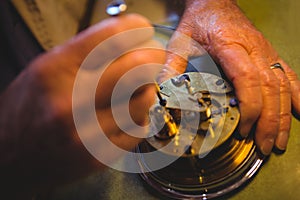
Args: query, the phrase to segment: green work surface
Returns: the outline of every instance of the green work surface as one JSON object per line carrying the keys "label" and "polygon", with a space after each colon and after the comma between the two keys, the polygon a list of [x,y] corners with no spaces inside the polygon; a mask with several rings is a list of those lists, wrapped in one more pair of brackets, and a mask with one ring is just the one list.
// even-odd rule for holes
{"label": "green work surface", "polygon": [[[272,154],[252,180],[238,191],[223,198],[235,200],[240,199],[246,200],[261,199],[267,200],[288,199],[293,200],[300,199],[300,124],[298,120],[293,117],[292,128],[290,134],[289,144],[285,153],[281,155]],[[244,0],[240,0],[239,3],[245,13],[253,22],[256,26],[271,42],[282,58],[300,75],[300,21],[300,1],[296,0],[254,0],[250,1]],[[157,193],[147,190],[143,182],[137,174],[122,173],[112,169],[108,169],[107,171],[96,173],[85,179],[42,195],[41,199],[49,199],[76,200],[121,199],[162,199],[155,194]]]}

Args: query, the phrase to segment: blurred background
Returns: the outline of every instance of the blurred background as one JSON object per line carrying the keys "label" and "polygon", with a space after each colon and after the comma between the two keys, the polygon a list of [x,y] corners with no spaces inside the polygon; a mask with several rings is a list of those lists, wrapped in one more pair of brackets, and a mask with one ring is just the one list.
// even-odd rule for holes
{"label": "blurred background", "polygon": [[[296,0],[238,0],[238,3],[245,13],[255,25],[273,45],[280,55],[297,73],[300,76],[300,14],[300,1]],[[235,200],[240,199],[246,200],[261,199],[267,200],[286,199],[296,200],[300,198],[300,125],[299,121],[293,118],[292,128],[288,147],[285,153],[281,155],[272,154],[268,160],[259,171],[252,181],[237,191],[223,198]],[[96,173],[85,179],[38,195],[36,199],[76,200],[121,199],[147,199],[152,200],[161,198],[146,188],[143,182],[137,174],[122,173],[112,169],[108,169],[107,171]],[[178,20],[177,13],[182,11],[180,3],[176,5],[173,1],[159,0],[127,0],[128,8],[128,12],[138,12],[149,18],[154,23],[175,25]],[[93,23],[107,17],[105,13],[105,7],[109,0],[97,1],[96,13],[94,9]]]}

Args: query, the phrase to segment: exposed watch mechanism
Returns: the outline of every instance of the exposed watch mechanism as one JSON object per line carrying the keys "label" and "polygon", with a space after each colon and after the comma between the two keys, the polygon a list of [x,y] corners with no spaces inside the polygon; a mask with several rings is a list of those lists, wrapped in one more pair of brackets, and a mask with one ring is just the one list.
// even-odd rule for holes
{"label": "exposed watch mechanism", "polygon": [[[166,81],[157,86],[157,103],[151,108],[150,113],[151,122],[149,130],[149,137],[137,147],[138,159],[141,170],[140,176],[154,189],[163,195],[175,199],[189,198],[204,199],[209,199],[221,196],[237,188],[252,177],[262,164],[263,159],[259,157],[254,143],[251,137],[244,139],[238,138],[237,128],[240,117],[238,103],[231,85],[221,77],[212,74],[199,72],[189,72],[177,76]],[[174,160],[169,164],[161,168],[151,168],[154,165],[167,159]],[[152,157],[149,159],[145,154],[155,152],[157,159]]]}

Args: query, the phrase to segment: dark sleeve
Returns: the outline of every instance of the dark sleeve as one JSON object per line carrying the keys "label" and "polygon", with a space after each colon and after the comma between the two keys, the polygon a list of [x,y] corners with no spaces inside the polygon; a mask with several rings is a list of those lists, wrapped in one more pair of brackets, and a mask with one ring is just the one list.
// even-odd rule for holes
{"label": "dark sleeve", "polygon": [[15,77],[27,66],[30,61],[43,51],[42,47],[38,43],[19,15],[18,13],[11,3],[7,0],[1,0],[0,3],[0,93],[4,90]]}

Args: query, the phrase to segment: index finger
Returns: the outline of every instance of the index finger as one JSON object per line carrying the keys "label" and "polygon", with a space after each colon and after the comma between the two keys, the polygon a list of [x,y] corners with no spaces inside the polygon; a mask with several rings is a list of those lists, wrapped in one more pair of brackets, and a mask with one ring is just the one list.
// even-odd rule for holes
{"label": "index finger", "polygon": [[172,35],[172,36],[169,41],[167,47],[167,54],[165,67],[160,73],[158,78],[158,82],[162,82],[167,79],[182,73],[184,73],[188,64],[188,61],[190,57],[200,56],[206,53],[206,52],[199,43],[192,38],[189,34],[184,33],[184,31],[180,31],[176,30]]}

